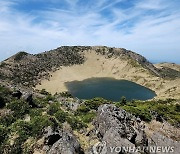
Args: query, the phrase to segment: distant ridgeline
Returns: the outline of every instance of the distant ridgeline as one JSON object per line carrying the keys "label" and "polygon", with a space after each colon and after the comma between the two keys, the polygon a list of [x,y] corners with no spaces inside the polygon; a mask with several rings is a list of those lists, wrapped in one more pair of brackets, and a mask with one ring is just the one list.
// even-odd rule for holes
{"label": "distant ridgeline", "polygon": [[145,68],[148,71],[155,76],[170,78],[180,77],[180,72],[169,68],[165,68],[159,69],[149,62],[142,56],[134,52],[121,48],[113,48],[102,46],[97,47],[85,46],[63,46],[56,49],[48,51],[38,54],[29,54],[25,52],[20,52],[0,63],[0,78],[2,82],[7,82],[13,84],[18,84],[22,86],[28,86],[33,87],[38,84],[39,84],[42,79],[49,79],[50,77],[49,72],[58,70],[62,66],[69,66],[77,64],[83,64],[86,60],[84,53],[88,51],[93,51],[99,54],[108,58],[114,57],[118,57],[121,59],[127,59],[129,64],[135,67]]}

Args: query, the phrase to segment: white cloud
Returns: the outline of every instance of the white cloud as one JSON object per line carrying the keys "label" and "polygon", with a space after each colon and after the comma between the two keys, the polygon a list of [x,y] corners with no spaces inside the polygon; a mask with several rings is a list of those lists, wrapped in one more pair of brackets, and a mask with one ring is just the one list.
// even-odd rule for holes
{"label": "white cloud", "polygon": [[[26,50],[32,53],[39,52],[55,48],[61,45],[105,45],[125,48],[137,51],[151,59],[157,59],[160,54],[164,53],[171,54],[172,57],[163,54],[159,59],[166,59],[166,57],[170,57],[170,61],[176,61],[180,55],[179,51],[180,49],[179,45],[180,37],[180,13],[174,8],[167,7],[167,2],[163,1],[163,6],[161,0],[148,0],[135,3],[134,7],[122,9],[118,9],[116,6],[117,1],[107,3],[107,0],[99,1],[92,6],[81,8],[77,5],[77,1],[65,0],[70,6],[68,10],[49,8],[46,10],[42,10],[36,11],[36,14],[24,13],[14,9],[12,6],[16,4],[15,1],[6,1],[2,0],[0,3],[0,40],[1,44],[0,46],[1,60],[20,50]],[[166,7],[167,11],[160,11],[157,13],[149,14],[146,12],[150,9],[157,10],[162,10]],[[108,17],[108,14],[102,14],[101,11],[107,9],[112,13],[113,18]],[[40,18],[42,22],[34,22]],[[57,0],[53,0],[54,4]]]}
{"label": "white cloud", "polygon": [[146,0],[144,1],[139,1],[136,5],[137,8],[146,9],[156,9],[154,10],[163,9],[167,7],[167,6],[164,2],[163,4],[163,0]]}

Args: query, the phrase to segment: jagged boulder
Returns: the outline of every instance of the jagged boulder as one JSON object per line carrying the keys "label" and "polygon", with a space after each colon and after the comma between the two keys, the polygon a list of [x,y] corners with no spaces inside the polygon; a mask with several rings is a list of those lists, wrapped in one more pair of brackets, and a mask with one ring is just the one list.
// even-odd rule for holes
{"label": "jagged boulder", "polygon": [[46,128],[45,133],[45,145],[43,149],[49,154],[82,154],[85,152],[83,152],[79,143],[74,135],[69,132],[65,131],[64,131],[61,129],[53,130],[50,126]]}
{"label": "jagged boulder", "polygon": [[16,92],[15,90],[12,94],[12,96],[17,98],[20,99],[22,95],[22,92],[18,90]]}
{"label": "jagged boulder", "polygon": [[94,124],[96,131],[98,138],[99,136],[100,143],[97,145],[95,145],[95,149],[92,148],[92,152],[97,150],[99,153],[104,154],[113,153],[117,153],[117,151],[123,153],[123,152],[128,153],[127,151],[125,152],[124,149],[120,149],[120,148],[125,147],[129,147],[134,148],[138,146],[141,147],[145,147],[149,144],[148,143],[147,137],[144,131],[144,126],[142,122],[137,122],[136,118],[122,109],[118,108],[117,107],[113,105],[107,105],[107,104],[100,106],[98,109],[98,114],[96,120],[95,119]]}
{"label": "jagged boulder", "polygon": [[[161,153],[159,154],[168,153],[173,153],[178,154],[179,152],[180,142],[172,139],[159,132],[154,132],[150,131],[148,134],[148,130],[150,130],[146,127],[144,122],[128,113],[124,110],[120,108],[118,108],[114,105],[106,104],[99,107],[97,117],[94,122],[95,130],[97,135],[99,139],[99,143],[96,144],[85,152],[88,154],[120,154],[125,153],[123,154],[134,153],[149,153],[147,154],[156,153]],[[151,135],[149,135],[150,132]]]}
{"label": "jagged boulder", "polygon": [[33,98],[33,94],[31,93],[27,93],[29,92],[25,93],[22,97],[22,99],[26,101],[29,105],[33,107],[37,107],[37,106],[34,101]]}

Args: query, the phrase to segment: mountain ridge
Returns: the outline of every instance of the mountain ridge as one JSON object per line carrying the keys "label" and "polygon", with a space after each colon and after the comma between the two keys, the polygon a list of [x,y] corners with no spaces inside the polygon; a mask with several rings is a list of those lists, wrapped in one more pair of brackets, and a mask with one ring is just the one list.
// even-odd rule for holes
{"label": "mountain ridge", "polygon": [[[59,54],[63,54],[64,50],[65,51],[71,52],[66,55],[66,52],[63,58],[67,58],[70,54],[73,59],[72,51],[76,51],[77,53],[83,51],[93,48],[95,48],[96,52],[102,54],[102,55],[107,54],[107,55],[109,58],[113,55],[120,56],[118,52],[114,52],[114,50],[112,49],[117,49],[117,48],[109,48],[105,46],[93,46],[95,47],[87,46],[63,46],[56,49],[48,51],[43,52],[39,54],[30,54],[26,52],[20,52],[1,62],[1,68],[3,64],[2,63],[10,62],[19,63],[24,63],[23,60],[27,61],[25,62],[31,62],[33,65],[34,61],[36,64],[38,59],[40,61],[43,63],[47,60],[54,59],[52,60],[57,60],[57,59],[53,57],[53,58],[49,56],[53,56],[53,55],[58,57],[58,53],[56,52],[59,52]],[[153,72],[153,73],[158,74],[156,69],[155,68],[151,63],[146,60],[146,58],[129,50],[127,50],[123,48],[119,48],[122,52],[122,54],[127,55],[131,58],[134,59],[140,64]],[[48,71],[53,69],[52,67],[60,67],[58,66],[65,65],[66,67],[66,63],[65,63],[58,61],[50,66],[51,68],[48,69]],[[79,64],[83,62],[82,59],[79,60],[81,61],[77,62]],[[109,49],[109,51],[107,50],[105,51],[104,49]],[[84,58],[79,55],[80,56],[79,58]],[[43,70],[39,70],[40,72]],[[64,60],[62,59],[61,59],[62,61]],[[69,62],[71,65],[70,61]],[[58,62],[60,63],[59,65]],[[76,63],[76,61],[74,62]],[[148,67],[149,66],[151,67]]]}
{"label": "mountain ridge", "polygon": [[[169,79],[166,81],[177,79],[180,77],[180,73],[178,70],[170,69],[158,68],[147,60],[146,58],[132,51],[121,48],[115,48],[103,46],[62,46],[53,50],[47,51],[37,54],[30,54],[26,52],[20,52],[0,63],[0,76],[2,82],[6,82],[10,84],[33,88],[40,84],[45,80],[47,81],[51,79],[53,73],[63,69],[64,67],[68,68],[72,68],[76,66],[80,66],[84,65],[84,69],[92,67],[96,68],[102,66],[97,70],[97,74],[94,76],[106,77],[106,75],[117,78],[121,79],[121,78],[133,81],[138,83],[155,91],[157,91],[158,87],[154,88],[153,84],[157,84],[152,80],[161,81],[161,85],[165,79]],[[87,66],[86,64],[89,59],[89,63]],[[99,72],[105,72],[100,75]],[[92,64],[96,62],[96,66]],[[149,78],[147,82],[145,78]],[[78,73],[77,70],[72,70],[74,71]],[[101,58],[100,62],[97,61]],[[93,57],[95,58],[90,61]],[[144,77],[143,73],[146,74]],[[105,64],[106,62],[109,66]]]}

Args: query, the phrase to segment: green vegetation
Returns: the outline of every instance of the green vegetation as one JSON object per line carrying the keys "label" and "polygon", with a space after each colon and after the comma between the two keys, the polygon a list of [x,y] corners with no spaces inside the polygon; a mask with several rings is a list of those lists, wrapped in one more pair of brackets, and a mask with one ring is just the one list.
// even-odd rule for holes
{"label": "green vegetation", "polygon": [[179,78],[180,76],[180,72],[176,70],[166,67],[163,67],[163,68],[159,70],[160,75],[165,78],[172,79]]}
{"label": "green vegetation", "polygon": [[1,95],[0,98],[0,108],[3,108],[5,105],[6,104],[4,99]]}
{"label": "green vegetation", "polygon": [[56,99],[50,94],[48,94],[44,100],[46,102],[50,101],[54,101]]}
{"label": "green vegetation", "polygon": [[132,113],[133,114],[137,117],[141,118],[143,120],[148,122],[152,120],[152,116],[149,111],[150,110],[146,110],[148,109],[142,107],[142,109],[139,105],[139,107],[128,106],[127,105],[123,106],[123,108],[124,109],[128,112]]}
{"label": "green vegetation", "polygon": [[0,85],[0,95],[3,99],[4,97],[4,100],[9,101],[7,100],[11,98],[12,97],[8,97],[6,96],[10,96],[11,92],[8,88],[5,87]]}
{"label": "green vegetation", "polygon": [[44,116],[36,116],[31,120],[30,125],[32,129],[31,132],[32,136],[37,137],[41,136],[45,127],[49,126],[53,126],[54,124],[47,115],[42,115]]}
{"label": "green vegetation", "polygon": [[18,138],[22,141],[25,141],[32,133],[32,128],[30,124],[31,123],[26,122],[22,120],[18,119],[17,121],[12,124],[10,128],[11,132],[11,133],[16,134],[18,134]]}
{"label": "green vegetation", "polygon": [[87,124],[93,121],[93,120],[96,116],[96,111],[97,111],[99,106],[103,104],[109,104],[113,102],[110,102],[102,98],[92,98],[94,99],[87,100],[82,104],[79,106],[74,115],[78,117],[80,120],[86,124]]}
{"label": "green vegetation", "polygon": [[81,51],[87,50],[91,47],[61,47],[44,53],[33,55],[28,56],[29,54],[25,52],[20,52],[13,56],[10,60],[13,63],[8,63],[6,66],[5,63],[1,63],[0,68],[1,68],[0,73],[0,78],[8,82],[10,81],[15,85],[19,84],[20,85],[28,86],[33,87],[38,83],[39,83],[39,79],[46,78],[48,79],[51,75],[47,72],[53,71],[57,69],[62,66],[68,66],[76,64],[82,64],[84,61],[84,57],[81,53]]}
{"label": "green vegetation", "polygon": [[67,113],[60,109],[61,110],[58,110],[55,114],[56,119],[61,123],[63,123],[67,120],[68,114],[69,113]]}
{"label": "green vegetation", "polygon": [[93,121],[94,118],[95,120],[96,114],[96,113],[92,111],[90,112],[86,113],[88,114],[83,115],[83,114],[79,116],[82,121],[87,124]]}
{"label": "green vegetation", "polygon": [[33,108],[35,109],[31,109],[29,112],[29,116],[32,118],[33,118],[37,116],[41,116],[43,111],[43,109],[39,108]]}
{"label": "green vegetation", "polygon": [[1,125],[0,126],[0,145],[1,145],[3,141],[7,136],[7,130],[5,126]]}
{"label": "green vegetation", "polygon": [[129,56],[129,60],[128,63],[133,67],[140,67],[140,64],[135,60],[130,57]]}
{"label": "green vegetation", "polygon": [[68,92],[62,92],[59,94],[63,97],[69,98],[73,98],[72,94]]}
{"label": "green vegetation", "polygon": [[176,112],[180,112],[180,105],[178,104],[175,105],[175,110]]}
{"label": "green vegetation", "polygon": [[7,127],[11,125],[15,120],[16,122],[16,118],[11,114],[1,117],[0,118],[0,125],[6,126]]}
{"label": "green vegetation", "polygon": [[28,103],[22,100],[16,100],[11,102],[7,105],[7,106],[8,109],[12,109],[10,110],[13,111],[13,116],[16,118],[21,118],[30,111],[29,110],[30,107]]}
{"label": "green vegetation", "polygon": [[[68,123],[72,129],[78,131],[83,128],[86,128],[93,120],[96,116],[98,107],[103,104],[113,104],[113,103],[102,98],[96,98],[79,102],[77,110],[75,110],[72,101],[73,97],[69,92],[65,92],[53,96],[43,88],[39,93],[42,94],[40,98],[33,98],[33,100],[37,106],[33,107],[28,104],[25,100],[12,97],[12,90],[0,85],[0,153],[18,154],[25,153],[34,153],[24,149],[24,144],[31,139],[36,143],[36,141],[42,138],[44,129],[48,126],[51,126],[54,130],[63,126]],[[42,54],[27,56],[29,54],[25,52],[20,52],[14,56],[14,62],[11,57],[12,62],[2,62],[0,65],[1,70],[0,74],[0,78],[6,82],[17,86],[17,84],[31,87],[39,83],[40,79],[44,78],[48,79],[50,75],[48,72],[57,70],[60,66],[68,66],[76,64],[81,64],[84,62],[85,58],[81,52],[91,49],[91,47],[61,47],[59,48]],[[124,96],[118,102],[114,103],[117,106],[122,108],[145,121],[149,122],[154,118],[157,120],[161,121],[165,120],[177,127],[180,127],[180,106],[179,101],[170,99],[165,100],[137,101],[132,101],[128,102]],[[122,58],[126,58],[133,67],[138,67],[142,66],[149,69],[146,65],[152,67],[140,56],[140,62],[135,61],[137,54],[128,53],[125,49],[117,51],[112,48],[103,47],[102,49],[97,49],[96,53],[100,53],[110,58],[114,56],[121,56]],[[169,68],[164,68],[158,72],[164,77],[172,78],[180,77],[180,72]],[[56,99],[59,98],[63,97],[66,99]],[[62,100],[62,102],[58,102],[58,100]]]}
{"label": "green vegetation", "polygon": [[125,97],[123,96],[122,95],[120,102],[120,104],[125,105],[126,105],[127,101]]}
{"label": "green vegetation", "polygon": [[59,109],[60,111],[60,104],[58,103],[54,103],[50,104],[50,105],[47,112],[49,115],[53,115],[57,112],[58,112]]}
{"label": "green vegetation", "polygon": [[6,66],[7,64],[5,62],[1,62],[0,64],[0,68],[2,68]]}
{"label": "green vegetation", "polygon": [[81,129],[85,127],[87,127],[87,126],[84,122],[80,121],[82,120],[77,117],[72,116],[68,116],[67,119],[67,121],[70,125],[73,130],[77,129],[77,130]]}
{"label": "green vegetation", "polygon": [[88,105],[87,107],[85,104],[83,104],[76,110],[75,115],[79,115],[86,114],[91,110]]}
{"label": "green vegetation", "polygon": [[99,106],[103,104],[106,104],[113,103],[102,98],[92,98],[94,99],[86,100],[84,104],[91,110],[97,110]]}
{"label": "green vegetation", "polygon": [[54,103],[50,105],[48,109],[48,112],[46,112],[50,115],[55,117],[57,121],[61,124],[65,122],[68,122],[70,125],[72,129],[80,129],[87,126],[78,115],[77,117],[76,114],[69,113],[64,111],[60,108],[60,104],[58,103]]}
{"label": "green vegetation", "polygon": [[29,54],[27,53],[22,51],[22,52],[17,53],[14,58],[15,61],[19,61],[22,60],[23,57]]}
{"label": "green vegetation", "polygon": [[40,92],[40,94],[46,95],[50,95],[51,94],[44,89],[43,88]]}
{"label": "green vegetation", "polygon": [[137,117],[139,117],[143,120],[148,122],[155,118],[160,121],[166,120],[167,121],[173,125],[178,126],[180,125],[180,105],[175,103],[177,102],[177,101],[173,99],[169,99],[165,100],[160,100],[142,101],[136,101],[134,100],[125,104],[120,103],[116,103],[116,106],[121,107],[127,111],[131,113]]}
{"label": "green vegetation", "polygon": [[6,103],[10,101],[8,100],[12,98],[11,97],[7,97],[11,94],[11,92],[8,88],[4,88],[6,87],[0,85],[0,109],[4,107],[5,107]]}
{"label": "green vegetation", "polygon": [[89,107],[89,106],[84,105],[87,103],[83,104],[76,110],[75,115],[81,119],[84,123],[89,123],[95,118],[96,114],[96,112],[91,110]]}

